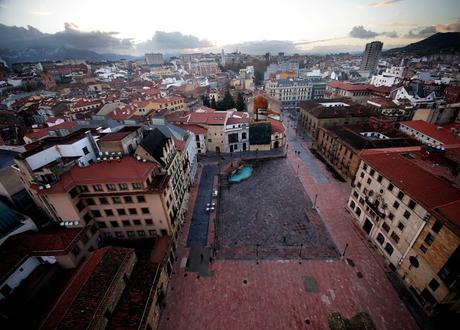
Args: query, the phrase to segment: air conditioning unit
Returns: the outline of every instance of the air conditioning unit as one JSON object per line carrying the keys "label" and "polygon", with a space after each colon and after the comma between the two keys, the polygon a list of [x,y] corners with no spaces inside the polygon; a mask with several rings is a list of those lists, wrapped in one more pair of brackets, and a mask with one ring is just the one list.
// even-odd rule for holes
{"label": "air conditioning unit", "polygon": [[39,191],[40,190],[43,190],[44,188],[44,187],[40,185],[41,186],[38,186]]}
{"label": "air conditioning unit", "polygon": [[50,189],[51,187],[51,185],[50,184],[46,184],[45,187],[46,189]]}

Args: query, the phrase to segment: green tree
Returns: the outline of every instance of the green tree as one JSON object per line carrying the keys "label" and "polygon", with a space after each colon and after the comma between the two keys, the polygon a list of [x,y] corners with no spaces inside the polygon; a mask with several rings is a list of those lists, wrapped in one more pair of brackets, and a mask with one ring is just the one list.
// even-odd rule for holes
{"label": "green tree", "polygon": [[210,107],[210,101],[208,96],[206,95],[204,95],[200,98],[202,98],[203,106]]}
{"label": "green tree", "polygon": [[215,99],[213,95],[210,102],[210,107],[214,109],[217,109],[217,104]]}
{"label": "green tree", "polygon": [[218,102],[217,106],[218,110],[227,110],[235,107],[235,103],[229,91],[227,90],[225,94],[223,99],[219,102]]}
{"label": "green tree", "polygon": [[238,93],[237,101],[236,102],[235,106],[238,111],[244,111],[245,109],[245,104],[242,93]]}

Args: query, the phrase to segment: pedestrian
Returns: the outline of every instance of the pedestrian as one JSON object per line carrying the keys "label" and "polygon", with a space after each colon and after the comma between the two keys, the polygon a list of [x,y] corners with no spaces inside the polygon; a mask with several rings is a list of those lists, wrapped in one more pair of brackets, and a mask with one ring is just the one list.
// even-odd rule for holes
{"label": "pedestrian", "polygon": [[201,264],[202,262],[203,264],[204,256],[201,252],[200,256],[201,260]]}

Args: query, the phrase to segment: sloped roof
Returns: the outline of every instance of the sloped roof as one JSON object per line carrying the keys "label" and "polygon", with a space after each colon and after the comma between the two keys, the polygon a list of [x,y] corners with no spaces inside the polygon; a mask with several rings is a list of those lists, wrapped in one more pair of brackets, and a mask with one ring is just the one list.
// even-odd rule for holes
{"label": "sloped roof", "polygon": [[162,165],[165,165],[163,160],[161,159],[163,156],[163,149],[167,144],[170,138],[166,136],[157,128],[153,129],[155,130],[149,131],[148,135],[142,140],[140,144],[145,151],[147,152],[156,160]]}

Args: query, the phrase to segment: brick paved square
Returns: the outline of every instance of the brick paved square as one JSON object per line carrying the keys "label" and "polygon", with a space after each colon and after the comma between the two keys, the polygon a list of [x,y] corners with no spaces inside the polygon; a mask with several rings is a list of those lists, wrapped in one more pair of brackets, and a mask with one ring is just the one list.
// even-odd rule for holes
{"label": "brick paved square", "polygon": [[252,161],[253,171],[252,176],[243,182],[222,186],[221,192],[217,225],[217,257],[224,259],[297,259],[332,258],[338,256],[337,250],[327,230],[316,212],[312,208],[312,204],[294,170],[287,159],[272,159],[274,160]]}

